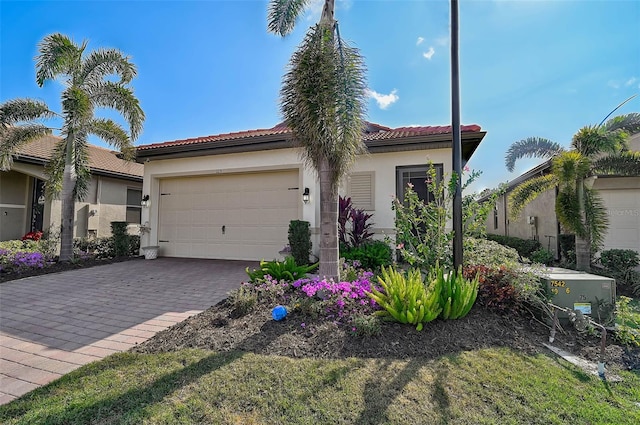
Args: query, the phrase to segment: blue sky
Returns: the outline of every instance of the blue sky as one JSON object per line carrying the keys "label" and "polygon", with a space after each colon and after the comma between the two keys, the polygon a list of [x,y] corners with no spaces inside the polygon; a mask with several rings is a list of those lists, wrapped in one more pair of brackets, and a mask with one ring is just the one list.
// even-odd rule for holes
{"label": "blue sky", "polygon": [[[267,0],[235,1],[0,1],[0,102],[21,96],[45,100],[53,110],[59,110],[60,85],[54,82],[40,89],[35,82],[35,61],[38,42],[46,35],[57,31],[70,36],[77,42],[89,40],[89,49],[112,46],[125,52],[139,68],[133,86],[147,117],[143,132],[136,145],[257,128],[268,128],[280,121],[278,98],[282,76],[292,52],[301,41],[307,28],[318,19],[321,2],[312,2],[309,14],[299,21],[296,31],[283,40],[266,32]],[[566,145],[581,126],[599,123],[617,104],[640,91],[640,0],[563,1],[462,0],[460,8],[462,123],[478,123],[488,133],[469,165],[484,172],[472,190],[496,186],[535,165],[536,161],[521,161],[511,175],[504,167],[504,153],[511,143],[529,136],[542,136]],[[359,48],[366,59],[368,84],[371,91],[368,120],[387,126],[450,124],[449,1],[338,0],[336,13],[342,36]],[[640,112],[640,96],[621,108],[617,113]]]}

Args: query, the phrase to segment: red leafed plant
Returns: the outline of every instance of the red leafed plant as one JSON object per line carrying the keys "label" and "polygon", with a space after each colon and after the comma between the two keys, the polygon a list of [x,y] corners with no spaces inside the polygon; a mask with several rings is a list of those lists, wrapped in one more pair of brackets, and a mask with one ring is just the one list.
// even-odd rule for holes
{"label": "red leafed plant", "polygon": [[463,271],[465,278],[471,279],[478,275],[479,287],[477,299],[480,304],[489,310],[502,314],[518,314],[522,308],[522,303],[517,293],[516,289],[511,282],[514,277],[512,272],[504,267],[496,268],[490,268],[483,265],[466,266]]}
{"label": "red leafed plant", "polygon": [[20,239],[24,241],[27,240],[39,241],[42,237],[43,236],[43,232],[39,231],[33,231],[24,235],[24,236]]}

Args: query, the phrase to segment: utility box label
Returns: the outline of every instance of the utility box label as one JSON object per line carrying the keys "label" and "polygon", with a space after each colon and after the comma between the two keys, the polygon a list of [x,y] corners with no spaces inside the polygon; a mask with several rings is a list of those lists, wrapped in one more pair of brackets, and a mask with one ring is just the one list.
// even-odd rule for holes
{"label": "utility box label", "polygon": [[581,312],[586,315],[590,315],[592,311],[591,307],[591,303],[574,303],[574,307],[573,309]]}

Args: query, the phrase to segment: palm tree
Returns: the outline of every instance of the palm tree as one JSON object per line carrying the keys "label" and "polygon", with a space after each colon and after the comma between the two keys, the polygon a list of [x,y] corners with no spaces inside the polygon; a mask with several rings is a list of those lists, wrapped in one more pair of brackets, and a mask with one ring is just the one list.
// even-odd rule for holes
{"label": "palm tree", "polygon": [[599,175],[640,176],[640,152],[629,152],[628,147],[628,135],[640,132],[640,114],[633,113],[616,117],[600,125],[583,127],[573,137],[570,151],[556,143],[544,138],[532,137],[514,143],[507,152],[505,160],[507,169],[512,172],[517,159],[528,157],[537,157],[551,160],[551,173],[528,180],[516,187],[509,197],[511,218],[517,218],[525,205],[547,190],[557,187],[556,214],[561,224],[576,235],[576,269],[590,272],[591,254],[602,247],[608,226],[606,211],[597,191],[592,188],[593,179]]}
{"label": "palm tree", "polygon": [[0,171],[8,171],[11,167],[13,160],[13,155],[18,148],[22,145],[45,135],[51,133],[51,129],[35,121],[53,117],[54,113],[50,111],[45,103],[41,101],[30,99],[15,99],[0,104]]}
{"label": "palm tree", "polygon": [[[46,186],[48,197],[60,196],[62,205],[60,261],[69,261],[73,256],[74,202],[86,196],[90,179],[88,160],[88,136],[92,134],[102,139],[122,152],[124,159],[133,159],[135,151],[132,143],[141,132],[144,119],[144,114],[128,83],[136,76],[136,68],[123,53],[115,49],[100,49],[86,53],[87,41],[79,45],[63,34],[53,34],[45,37],[38,45],[39,53],[36,59],[36,81],[41,88],[46,81],[59,79],[64,85],[62,96],[62,118],[61,139],[56,146],[46,170],[49,178]],[[129,133],[112,119],[95,118],[94,113],[95,107],[112,108],[121,113],[129,126]],[[0,152],[10,152],[33,137],[6,139],[3,133]],[[114,76],[120,80],[114,82]]]}
{"label": "palm tree", "polygon": [[[347,173],[357,155],[366,151],[362,138],[364,123],[366,92],[364,62],[357,49],[351,47],[340,37],[337,23],[334,18],[334,0],[326,0],[319,23],[309,30],[304,40],[293,55],[283,81],[280,97],[281,111],[297,145],[301,147],[305,162],[317,171],[320,185],[320,275],[335,279],[339,278],[338,255],[338,188],[340,179]],[[268,30],[283,37],[293,30],[297,18],[303,12],[308,0],[272,0],[269,7]]]}

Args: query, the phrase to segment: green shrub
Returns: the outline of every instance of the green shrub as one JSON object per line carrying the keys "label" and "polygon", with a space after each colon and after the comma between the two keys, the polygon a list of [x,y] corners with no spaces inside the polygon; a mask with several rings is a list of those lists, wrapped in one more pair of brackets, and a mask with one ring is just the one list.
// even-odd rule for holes
{"label": "green shrub", "polygon": [[291,249],[291,253],[297,265],[308,265],[312,247],[310,229],[310,222],[299,220],[292,220],[289,225],[288,237],[289,245]]}
{"label": "green shrub", "polygon": [[532,262],[547,265],[551,264],[554,260],[554,256],[552,252],[544,248],[540,248],[532,253],[529,258]]}
{"label": "green shrub", "polygon": [[575,266],[576,262],[575,239],[575,235],[571,234],[560,234],[559,237],[560,246],[561,254],[563,265],[569,268],[573,268]]}
{"label": "green shrub", "polygon": [[387,268],[382,267],[381,274],[378,279],[383,291],[373,288],[366,294],[384,309],[375,313],[381,316],[388,316],[401,323],[415,324],[418,331],[423,330],[423,324],[436,319],[442,310],[439,303],[440,287],[433,285],[426,286],[418,269],[411,269],[405,274],[399,272],[391,267]]}
{"label": "green shrub", "polygon": [[350,261],[357,261],[362,268],[374,271],[378,270],[382,267],[388,266],[392,264],[392,250],[386,242],[377,240],[373,240],[356,247],[349,248],[343,245],[341,246],[340,257]]}
{"label": "green shrub", "polygon": [[130,246],[129,237],[127,232],[127,228],[128,222],[114,221],[111,224],[113,242],[114,250],[114,256],[119,257],[128,255]]}
{"label": "green shrub", "polygon": [[442,309],[440,317],[446,320],[462,318],[468,314],[476,300],[478,292],[478,276],[471,279],[465,278],[461,267],[457,272],[451,271],[445,277],[444,268],[436,266],[435,271],[435,286],[440,288],[440,305]]}
{"label": "green shrub", "polygon": [[484,239],[470,238],[463,238],[464,258],[464,262],[465,266],[470,265],[483,265],[495,268],[502,266],[516,267],[519,263],[519,254],[515,249],[507,247],[496,242]]}
{"label": "green shrub", "polygon": [[505,267],[495,268],[490,268],[482,265],[466,266],[463,271],[464,275],[469,279],[477,279],[479,284],[477,300],[480,305],[491,311],[501,314],[517,314],[521,312],[522,302],[516,289],[512,282],[514,279],[514,273]]}
{"label": "green shrub", "polygon": [[520,256],[526,258],[530,258],[533,254],[535,252],[542,248],[542,247],[539,241],[531,239],[523,239],[515,237],[501,235],[487,234],[487,239],[500,243],[502,245],[510,247],[516,250]]}
{"label": "green shrub", "polygon": [[604,268],[603,274],[612,277],[617,280],[617,284],[620,289],[624,288],[637,295],[640,295],[640,273],[634,270],[640,263],[639,255],[635,250],[616,249],[606,250],[601,252],[600,262]]}
{"label": "green shrub", "polygon": [[243,317],[251,311],[258,301],[258,296],[255,290],[246,285],[242,285],[237,289],[233,291],[229,294],[228,301],[232,309],[232,315],[236,318]]}
{"label": "green shrub", "polygon": [[379,317],[374,315],[367,315],[357,314],[352,319],[353,331],[356,336],[365,337],[371,337],[378,336],[382,333],[382,329]]}
{"label": "green shrub", "polygon": [[266,275],[278,281],[283,280],[294,282],[293,281],[306,277],[306,274],[318,267],[319,263],[317,263],[310,265],[297,265],[293,257],[288,257],[283,261],[266,261],[262,260],[260,263],[260,268],[250,271],[248,266],[246,269],[250,282],[256,283],[264,281]]}
{"label": "green shrub", "polygon": [[103,259],[115,257],[115,252],[114,241],[112,237],[105,237],[101,238],[90,239],[86,238],[80,238],[74,239],[74,250],[77,254],[82,253],[86,253],[94,255],[97,258]]}
{"label": "green shrub", "polygon": [[630,305],[631,299],[621,295],[616,303],[616,315],[615,338],[623,344],[631,346],[640,346],[640,313],[634,313]]}

